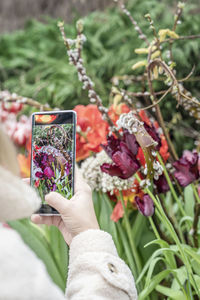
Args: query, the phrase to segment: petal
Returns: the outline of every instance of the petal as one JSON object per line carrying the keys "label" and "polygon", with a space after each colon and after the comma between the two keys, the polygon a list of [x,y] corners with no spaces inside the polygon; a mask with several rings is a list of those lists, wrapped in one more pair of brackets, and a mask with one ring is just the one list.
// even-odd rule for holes
{"label": "petal", "polygon": [[111,216],[111,221],[112,219],[115,223],[116,222],[121,218],[123,217],[124,213],[123,207],[121,203],[121,201],[118,201],[114,208]]}
{"label": "petal", "polygon": [[107,145],[101,145],[101,146],[108,155],[111,159],[112,158],[112,154],[116,151],[119,150],[120,144],[120,140],[115,138],[113,135],[112,136],[108,136],[107,139]]}
{"label": "petal", "polygon": [[113,154],[112,159],[116,165],[120,168],[123,174],[123,178],[126,179],[130,177],[138,170],[140,166],[138,161],[135,159],[134,161],[126,152],[122,152],[118,151]]}
{"label": "petal", "polygon": [[186,150],[183,152],[183,156],[182,157],[191,164],[196,164],[198,157],[198,153],[196,152],[192,152],[188,150]]}
{"label": "petal", "polygon": [[152,198],[147,194],[146,194],[142,196],[144,197],[142,198],[141,198],[137,196],[135,197],[135,201],[139,211],[143,214],[143,215],[148,217],[153,215],[154,213],[154,204]]}
{"label": "petal", "polygon": [[118,166],[106,163],[105,163],[101,166],[100,167],[102,172],[104,172],[110,175],[111,176],[117,176],[121,178],[123,177],[123,174],[121,170]]}
{"label": "petal", "polygon": [[136,140],[136,137],[132,134],[129,133],[128,130],[125,130],[123,135],[124,141],[126,144],[128,148],[131,152],[133,155],[137,155],[139,146]]}
{"label": "petal", "polygon": [[196,180],[196,179],[195,175],[188,170],[188,172],[175,171],[174,174],[175,177],[181,186],[185,187],[191,183]]}
{"label": "petal", "polygon": [[159,193],[165,193],[169,190],[169,186],[165,177],[163,173],[161,176],[160,175],[158,180],[154,180],[154,184],[156,185],[158,192]]}

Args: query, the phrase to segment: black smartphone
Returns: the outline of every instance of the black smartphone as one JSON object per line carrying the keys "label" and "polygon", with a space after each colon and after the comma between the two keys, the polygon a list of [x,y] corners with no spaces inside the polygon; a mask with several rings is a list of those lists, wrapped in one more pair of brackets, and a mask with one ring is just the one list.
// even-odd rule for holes
{"label": "black smartphone", "polygon": [[74,192],[75,153],[76,143],[76,112],[72,111],[53,111],[49,112],[38,112],[32,114],[32,131],[31,164],[31,185],[38,193],[42,201],[41,207],[37,213],[44,215],[59,215],[59,212],[50,206],[45,201],[45,195],[52,191],[58,192],[67,199],[69,199],[73,196]]}

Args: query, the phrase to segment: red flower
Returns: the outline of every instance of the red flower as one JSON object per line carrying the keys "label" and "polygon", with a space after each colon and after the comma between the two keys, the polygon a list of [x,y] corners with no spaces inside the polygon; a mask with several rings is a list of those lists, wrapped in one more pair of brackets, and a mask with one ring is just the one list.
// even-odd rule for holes
{"label": "red flower", "polygon": [[114,208],[110,218],[115,222],[116,222],[121,218],[123,217],[124,213],[123,207],[121,203],[121,201],[118,201]]}
{"label": "red flower", "polygon": [[118,105],[114,105],[114,104],[110,106],[108,113],[109,116],[115,125],[121,114],[126,113],[127,113],[131,110],[130,109],[126,104],[122,103]]}
{"label": "red flower", "polygon": [[35,115],[35,121],[38,123],[50,124],[51,123],[57,118],[57,115],[53,114],[52,115],[44,114],[38,114],[40,115]]}
{"label": "red flower", "polygon": [[18,112],[22,110],[23,106],[21,103],[13,102],[2,102],[2,108],[5,112],[6,111],[10,113],[14,113],[17,114]]}
{"label": "red flower", "polygon": [[30,173],[31,157],[31,136],[30,136],[28,141],[26,145],[27,156],[24,155],[20,153],[17,158],[18,158],[18,164],[19,162],[21,176],[24,178],[30,177]]}
{"label": "red flower", "polygon": [[34,185],[37,189],[40,183],[40,180],[36,180]]}
{"label": "red flower", "polygon": [[102,116],[98,109],[96,105],[90,104],[86,106],[82,105],[77,105],[74,109],[77,113],[77,128],[80,132],[77,133],[76,138],[76,142],[77,148],[76,146],[77,154],[76,152],[77,161],[84,159],[90,155],[91,151],[98,152],[102,150],[100,144],[106,142],[106,137],[108,133],[108,123],[102,119]]}

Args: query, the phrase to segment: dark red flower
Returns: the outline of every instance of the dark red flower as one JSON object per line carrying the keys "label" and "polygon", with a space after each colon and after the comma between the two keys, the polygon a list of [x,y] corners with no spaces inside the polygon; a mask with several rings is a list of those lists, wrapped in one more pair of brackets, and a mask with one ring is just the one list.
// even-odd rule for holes
{"label": "dark red flower", "polygon": [[196,152],[194,151],[192,152],[187,150],[183,152],[183,156],[173,164],[176,170],[174,173],[174,175],[177,180],[181,186],[185,187],[191,183],[196,180],[200,177],[200,172],[198,168],[199,156],[200,155]]}
{"label": "dark red flower", "polygon": [[161,176],[159,176],[158,180],[155,180],[154,178],[154,183],[156,186],[158,193],[167,193],[165,192],[169,191],[169,186],[165,177],[163,173]]}
{"label": "dark red flower", "polygon": [[101,170],[106,173],[107,173],[112,176],[117,176],[123,179],[126,179],[132,176],[140,167],[140,165],[137,159],[136,160],[136,156],[138,149],[138,145],[134,136],[126,132],[124,135],[124,141],[117,139],[113,136],[109,136],[107,139],[108,143],[107,145],[102,145],[103,148],[115,164],[111,164],[105,163],[101,166]]}
{"label": "dark red flower", "polygon": [[136,196],[135,199],[136,204],[138,208],[138,209],[143,215],[148,217],[153,215],[154,213],[154,204],[152,199],[148,194],[144,194],[143,197]]}

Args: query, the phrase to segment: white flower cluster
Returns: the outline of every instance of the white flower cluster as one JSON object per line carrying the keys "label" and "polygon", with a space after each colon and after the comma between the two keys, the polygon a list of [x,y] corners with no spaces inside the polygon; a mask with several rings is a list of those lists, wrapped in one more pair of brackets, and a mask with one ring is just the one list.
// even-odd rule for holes
{"label": "white flower cluster", "polygon": [[81,169],[83,176],[92,189],[93,190],[106,192],[110,192],[111,194],[112,195],[116,189],[120,191],[129,189],[133,186],[134,178],[132,177],[126,180],[118,178],[117,176],[111,176],[108,174],[101,171],[100,166],[104,163],[112,163],[112,161],[107,155],[105,151],[100,151],[102,152],[97,153],[95,157],[93,156],[88,158],[82,163],[81,168]]}
{"label": "white flower cluster", "polygon": [[160,179],[159,178],[163,173],[163,168],[159,162],[155,160],[154,159],[153,165],[154,175],[154,179],[156,180]]}
{"label": "white flower cluster", "polygon": [[144,123],[138,120],[134,114],[133,111],[131,111],[128,113],[121,114],[119,120],[118,119],[117,124],[118,128],[124,128],[128,130],[130,132],[128,133],[134,134],[139,132],[143,126]]}

